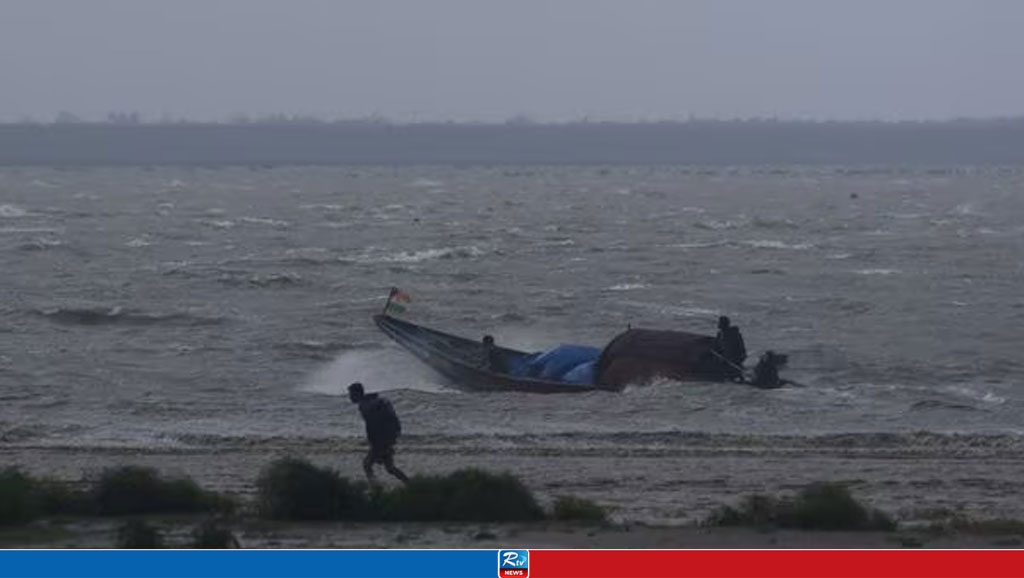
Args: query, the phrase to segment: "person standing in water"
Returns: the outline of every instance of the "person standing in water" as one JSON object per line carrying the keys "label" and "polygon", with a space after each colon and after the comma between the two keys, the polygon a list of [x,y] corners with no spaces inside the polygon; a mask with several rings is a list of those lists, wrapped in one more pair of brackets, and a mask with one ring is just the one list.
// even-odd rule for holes
{"label": "person standing in water", "polygon": [[743,367],[747,354],[743,338],[738,327],[733,325],[728,317],[720,316],[718,322],[718,332],[715,343],[715,348],[727,363],[725,369],[726,375],[729,379],[738,380],[743,378]]}
{"label": "person standing in water", "polygon": [[367,438],[370,445],[370,449],[363,461],[363,467],[368,479],[374,482],[373,464],[378,463],[382,464],[387,472],[403,482],[408,482],[408,476],[394,464],[395,445],[401,432],[400,421],[390,401],[376,393],[365,394],[363,385],[357,382],[351,384],[348,388],[350,400],[358,405],[360,413],[365,422]]}

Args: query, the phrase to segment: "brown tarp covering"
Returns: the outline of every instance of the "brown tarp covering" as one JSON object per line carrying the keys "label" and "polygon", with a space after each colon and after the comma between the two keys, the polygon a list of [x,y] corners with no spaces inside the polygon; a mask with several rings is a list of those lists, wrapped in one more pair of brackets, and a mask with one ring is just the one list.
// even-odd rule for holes
{"label": "brown tarp covering", "polygon": [[715,344],[715,337],[685,332],[638,329],[630,329],[614,338],[603,350],[598,360],[596,371],[598,385],[612,386],[646,382],[658,377],[677,380],[696,379],[723,379],[720,365],[711,351]]}

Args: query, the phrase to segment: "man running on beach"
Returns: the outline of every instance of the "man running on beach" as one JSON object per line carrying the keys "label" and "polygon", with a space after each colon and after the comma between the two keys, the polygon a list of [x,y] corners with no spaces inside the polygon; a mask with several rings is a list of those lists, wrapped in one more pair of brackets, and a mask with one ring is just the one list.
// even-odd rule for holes
{"label": "man running on beach", "polygon": [[366,394],[361,383],[351,383],[348,389],[350,400],[358,404],[360,413],[365,421],[367,437],[370,445],[369,451],[363,461],[364,470],[368,479],[374,482],[373,464],[380,463],[385,467],[386,471],[405,483],[409,478],[394,463],[394,447],[401,432],[401,423],[390,402],[376,393]]}

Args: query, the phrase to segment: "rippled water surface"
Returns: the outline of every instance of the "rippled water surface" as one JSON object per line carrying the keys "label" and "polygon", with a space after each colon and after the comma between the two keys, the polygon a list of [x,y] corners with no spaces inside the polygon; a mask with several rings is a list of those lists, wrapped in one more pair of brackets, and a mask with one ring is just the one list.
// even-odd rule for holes
{"label": "rippled water surface", "polygon": [[[13,445],[201,446],[227,440],[320,439],[360,435],[362,425],[342,392],[350,380],[390,391],[411,439],[457,446],[528,446],[536,440],[582,447],[660,447],[715,435],[713,445],[764,439],[799,447],[819,443],[861,445],[1017,446],[1024,426],[1024,341],[1024,171],[1016,169],[871,169],[818,168],[708,169],[674,167],[139,168],[79,169],[16,168],[0,170],[0,442]],[[393,284],[414,295],[408,319],[470,337],[492,332],[504,344],[537,349],[567,341],[602,345],[628,325],[713,332],[715,316],[724,312],[741,326],[753,354],[769,348],[790,353],[788,375],[806,386],[763,392],[740,386],[661,383],[610,393],[558,396],[465,393],[453,390],[378,333],[370,319]]]}

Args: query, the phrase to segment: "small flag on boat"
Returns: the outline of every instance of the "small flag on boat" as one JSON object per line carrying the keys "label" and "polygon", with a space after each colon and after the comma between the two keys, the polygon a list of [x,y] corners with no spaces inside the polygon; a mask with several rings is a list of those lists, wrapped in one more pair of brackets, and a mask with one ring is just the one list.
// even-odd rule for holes
{"label": "small flag on boat", "polygon": [[411,298],[407,293],[396,287],[392,287],[384,309],[384,314],[397,313],[402,313],[406,311],[406,307],[404,304],[411,302]]}

